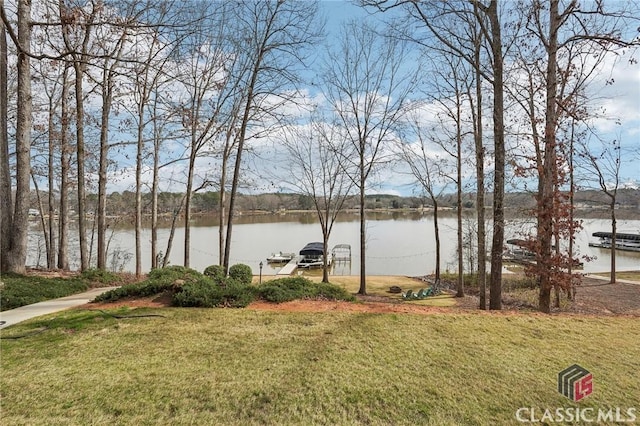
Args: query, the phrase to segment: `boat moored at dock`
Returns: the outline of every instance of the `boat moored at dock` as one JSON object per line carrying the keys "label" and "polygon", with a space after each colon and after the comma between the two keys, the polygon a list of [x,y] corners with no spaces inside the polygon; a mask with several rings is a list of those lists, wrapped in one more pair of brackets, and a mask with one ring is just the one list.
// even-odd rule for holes
{"label": "boat moored at dock", "polygon": [[[323,267],[323,257],[325,254],[325,248],[323,242],[313,242],[306,245],[299,253],[301,257],[298,261],[297,264],[299,268],[312,268]],[[331,265],[332,259],[331,253],[327,253],[327,266]]]}
{"label": "boat moored at dock", "polygon": [[267,257],[267,263],[272,264],[283,263],[287,263],[291,261],[296,255],[295,253],[291,253],[279,251],[281,252],[273,253],[272,252],[271,256]]}
{"label": "boat moored at dock", "polygon": [[[640,252],[640,233],[615,233],[615,246],[616,250]],[[592,236],[600,239],[597,243],[589,243],[589,246],[608,249],[612,249],[613,239],[613,233],[609,232],[596,232],[592,234]]]}

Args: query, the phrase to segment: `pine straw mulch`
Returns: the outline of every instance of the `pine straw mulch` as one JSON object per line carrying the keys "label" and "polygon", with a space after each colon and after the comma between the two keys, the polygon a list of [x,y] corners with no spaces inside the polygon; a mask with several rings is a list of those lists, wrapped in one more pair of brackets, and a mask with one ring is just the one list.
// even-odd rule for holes
{"label": "pine straw mulch", "polygon": [[[461,298],[455,298],[455,305],[447,307],[422,305],[381,296],[357,296],[358,303],[324,300],[297,300],[278,304],[261,301],[254,302],[247,308],[254,310],[290,312],[338,312],[420,314],[437,314],[470,312],[478,312],[479,298],[473,295],[467,295]],[[561,309],[554,309],[553,314],[574,314],[604,316],[629,316],[640,317],[640,284],[622,283],[610,284],[605,281],[584,277],[582,284],[578,287],[576,301],[571,303],[565,300]],[[159,295],[144,298],[130,299],[107,303],[92,303],[84,308],[104,309],[126,307],[134,308],[145,307],[158,308],[171,306],[171,293],[164,293]],[[525,301],[510,293],[504,293],[503,298],[503,310],[487,312],[494,314],[511,314],[519,312],[536,312],[536,306],[530,302]]]}

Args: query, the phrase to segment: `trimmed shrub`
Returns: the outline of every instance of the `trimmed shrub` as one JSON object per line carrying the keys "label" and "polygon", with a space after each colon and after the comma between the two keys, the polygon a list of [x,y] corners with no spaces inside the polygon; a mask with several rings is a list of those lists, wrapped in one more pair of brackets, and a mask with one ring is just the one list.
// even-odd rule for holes
{"label": "trimmed shrub", "polygon": [[155,295],[171,289],[173,286],[173,282],[168,282],[148,280],[140,283],[135,283],[124,285],[118,288],[109,291],[97,296],[94,300],[94,302],[111,302],[126,298],[137,297],[145,297]]}
{"label": "trimmed shrub", "polygon": [[337,285],[328,283],[314,283],[317,288],[317,292],[316,297],[326,299],[332,300],[336,300],[355,301],[356,299],[355,297],[343,288]]}
{"label": "trimmed shrub", "polygon": [[225,286],[213,284],[210,280],[205,279],[194,282],[191,282],[184,285],[173,296],[172,302],[173,306],[188,307],[245,307],[251,303],[254,299],[254,290],[234,280],[227,280]]}
{"label": "trimmed shrub", "polygon": [[226,276],[224,269],[225,268],[221,265],[211,265],[207,267],[204,270],[203,274],[206,276],[210,277],[215,281],[219,281],[227,277]]}
{"label": "trimmed shrub", "polygon": [[251,269],[249,265],[243,264],[235,264],[229,268],[229,276],[243,284],[247,285],[251,284],[253,278],[253,274]]}
{"label": "trimmed shrub", "polygon": [[182,266],[174,266],[176,265],[163,268],[153,269],[148,275],[149,280],[176,281],[174,280],[181,279],[187,281],[194,281],[199,279],[203,277],[203,274],[193,269]]}
{"label": "trimmed shrub", "polygon": [[354,297],[345,290],[337,285],[324,283],[315,283],[304,277],[287,277],[268,281],[256,287],[258,296],[263,299],[270,302],[279,303],[299,299],[307,299],[318,298],[334,300],[354,300]]}
{"label": "trimmed shrub", "polygon": [[145,297],[154,295],[173,290],[178,281],[185,283],[195,282],[201,280],[206,280],[210,285],[214,285],[212,281],[197,271],[181,266],[170,266],[166,268],[155,269],[150,272],[146,281],[124,285],[118,288],[109,291],[100,295],[93,300],[97,302],[111,302],[126,298],[137,297]]}
{"label": "trimmed shrub", "polygon": [[299,297],[299,293],[293,290],[289,289],[285,287],[274,285],[263,285],[259,290],[259,294],[260,298],[270,302],[277,303],[281,303],[289,301],[294,300]]}

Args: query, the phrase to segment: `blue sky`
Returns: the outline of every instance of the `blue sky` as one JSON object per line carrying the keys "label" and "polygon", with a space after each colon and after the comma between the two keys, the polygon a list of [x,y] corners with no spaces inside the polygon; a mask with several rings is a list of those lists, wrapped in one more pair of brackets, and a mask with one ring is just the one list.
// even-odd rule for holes
{"label": "blue sky", "polygon": [[[616,66],[612,67],[614,56],[611,61],[602,68],[601,76],[595,79],[592,88],[594,96],[593,107],[606,112],[609,118],[594,120],[593,125],[602,137],[621,139],[626,154],[623,159],[622,180],[640,181],[640,170],[636,165],[640,160],[640,65],[629,62],[631,56],[617,57]],[[372,14],[349,1],[320,1],[320,7],[326,19],[327,43],[330,43],[339,36],[341,24],[351,19],[378,20],[381,29],[384,28],[382,21],[388,16],[378,13]],[[396,193],[402,195],[416,195],[415,187],[408,184],[412,179],[397,169],[381,171],[379,185],[371,188],[370,192]],[[111,186],[112,191],[132,190],[132,176],[120,176]],[[473,172],[473,166],[468,165],[465,171],[470,177]],[[309,88],[309,92],[316,95],[318,90]],[[615,84],[606,84],[607,80],[613,80]],[[182,190],[175,185],[171,190]],[[429,79],[429,74],[425,72],[425,79]],[[320,45],[317,52],[322,52]],[[320,65],[318,60],[315,65]],[[270,166],[265,164],[265,169]],[[316,70],[308,70],[312,73]]]}
{"label": "blue sky", "polygon": [[[599,76],[595,78],[590,88],[592,94],[591,105],[594,111],[605,114],[602,118],[594,119],[591,124],[599,136],[605,140],[620,139],[623,150],[621,173],[622,183],[640,184],[640,169],[636,166],[640,160],[640,52],[628,50],[624,55],[611,55],[602,67]],[[330,38],[339,35],[340,24],[353,18],[370,20],[374,19],[380,22],[380,28],[383,28],[385,15],[380,13],[371,14],[371,9],[365,10],[350,1],[326,0],[321,2],[321,8],[325,11],[327,18],[327,29]],[[382,192],[392,192],[410,196],[415,189],[405,184],[406,177],[392,176],[378,189]],[[594,182],[583,182],[583,186],[592,186]]]}

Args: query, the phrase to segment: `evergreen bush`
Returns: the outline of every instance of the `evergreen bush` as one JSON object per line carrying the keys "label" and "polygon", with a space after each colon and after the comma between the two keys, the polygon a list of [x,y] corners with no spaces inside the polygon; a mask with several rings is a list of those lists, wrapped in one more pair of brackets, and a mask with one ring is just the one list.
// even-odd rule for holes
{"label": "evergreen bush", "polygon": [[203,272],[204,275],[212,278],[212,279],[217,282],[227,277],[224,271],[224,267],[221,265],[211,265],[207,267],[206,267]]}
{"label": "evergreen bush", "polygon": [[227,279],[225,286],[216,285],[208,279],[204,279],[195,282],[191,282],[184,285],[174,294],[172,301],[173,306],[188,307],[245,307],[251,303],[254,299],[254,291],[245,285],[234,280]]}
{"label": "evergreen bush", "polygon": [[304,277],[286,277],[265,282],[257,287],[257,295],[264,300],[271,302],[278,303],[299,299],[307,299],[318,298],[334,300],[354,300],[354,297],[345,290],[337,285],[325,283],[315,283]]}
{"label": "evergreen bush", "polygon": [[243,284],[247,285],[251,284],[253,278],[253,274],[250,266],[243,264],[235,264],[229,268],[229,276]]}

